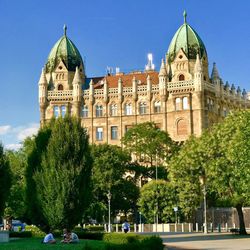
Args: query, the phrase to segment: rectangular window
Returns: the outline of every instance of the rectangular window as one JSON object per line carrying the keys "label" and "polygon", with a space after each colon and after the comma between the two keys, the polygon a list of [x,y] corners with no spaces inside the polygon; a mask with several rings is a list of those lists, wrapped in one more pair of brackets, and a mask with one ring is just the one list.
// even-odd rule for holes
{"label": "rectangular window", "polygon": [[64,106],[61,106],[61,116],[64,117],[65,117],[66,113],[66,106],[62,105]]}
{"label": "rectangular window", "polygon": [[59,116],[59,107],[58,106],[54,106],[53,109],[53,113],[55,118],[58,118]]}
{"label": "rectangular window", "polygon": [[96,140],[98,141],[102,141],[103,139],[103,128],[101,127],[97,127],[96,130]]}
{"label": "rectangular window", "polygon": [[113,140],[117,140],[118,138],[118,126],[111,126],[111,139]]}
{"label": "rectangular window", "polygon": [[88,106],[83,106],[82,111],[82,117],[88,117]]}

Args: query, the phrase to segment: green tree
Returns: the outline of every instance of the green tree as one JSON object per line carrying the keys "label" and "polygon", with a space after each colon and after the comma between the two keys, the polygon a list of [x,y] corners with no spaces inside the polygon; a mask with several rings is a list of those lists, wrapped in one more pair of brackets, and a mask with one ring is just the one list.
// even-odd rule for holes
{"label": "green tree", "polygon": [[107,195],[110,190],[111,194],[111,211],[113,215],[123,211],[125,214],[129,212],[135,212],[136,208],[136,204],[139,194],[139,190],[133,180],[129,178],[125,178],[128,173],[130,169],[130,162],[131,158],[129,154],[121,148],[117,146],[105,144],[101,145],[93,145],[92,147],[93,169],[92,173],[93,191],[93,202],[92,206],[93,208],[88,214],[93,218],[99,220],[103,220],[104,214],[107,214],[107,206],[108,200]]}
{"label": "green tree", "polygon": [[191,221],[196,210],[200,205],[202,197],[202,188],[199,182],[199,177],[206,171],[210,162],[209,151],[212,147],[208,146],[209,143],[207,134],[204,133],[202,137],[198,138],[191,136],[184,144],[178,154],[173,157],[169,165],[170,177],[171,180],[174,184],[178,192],[179,200],[179,205],[187,221]]}
{"label": "green tree", "polygon": [[201,196],[201,187],[199,183],[199,175],[206,175],[206,186],[208,193],[208,199],[210,194],[221,203],[230,204],[237,209],[240,225],[240,234],[246,234],[242,206],[250,204],[250,188],[249,180],[250,174],[249,170],[250,160],[250,126],[249,122],[250,116],[250,111],[242,111],[230,115],[221,123],[214,126],[210,131],[206,131],[200,138],[192,138],[186,142],[182,149],[176,157],[172,159],[170,166],[171,177],[176,184],[178,189],[181,205],[187,216],[191,215],[199,203],[199,196]]}
{"label": "green tree", "polygon": [[127,131],[125,135],[122,139],[122,143],[129,152],[134,155],[139,162],[148,167],[147,175],[151,177],[155,177],[155,167],[158,166],[159,173],[159,177],[166,178],[167,174],[166,167],[161,165],[168,163],[170,159],[177,150],[179,146],[174,142],[172,140],[167,133],[157,128],[156,124],[151,122],[144,122],[136,125]]}
{"label": "green tree", "polygon": [[6,207],[4,213],[4,217],[11,218],[17,218],[21,219],[24,218],[26,206],[25,208],[25,190],[26,186],[25,177],[25,172],[27,164],[26,161],[26,157],[22,149],[18,151],[7,151],[6,154],[7,157],[9,162],[11,173],[12,184],[11,186],[9,195],[6,203]]}
{"label": "green tree", "polygon": [[[35,146],[31,153],[32,157],[29,159],[38,164],[33,166],[33,172],[32,176],[36,192],[36,201],[35,206],[39,205],[41,209],[40,211],[43,219],[43,223],[53,229],[64,228],[71,228],[81,221],[82,214],[89,204],[90,194],[90,179],[92,162],[89,149],[88,138],[85,130],[81,126],[80,121],[75,118],[66,117],[64,118],[59,118],[51,124],[49,128],[42,129],[35,139]],[[41,148],[42,145],[46,147]]]}
{"label": "green tree", "polygon": [[43,227],[48,223],[44,217],[44,216],[40,202],[37,196],[37,187],[36,183],[34,179],[34,172],[41,170],[41,164],[42,156],[47,149],[48,144],[51,133],[51,128],[54,121],[53,119],[50,124],[48,124],[42,128],[40,128],[37,135],[31,138],[29,137],[24,141],[23,150],[26,156],[27,166],[25,173],[26,186],[25,195],[25,205],[26,209],[25,216],[25,221],[30,224],[41,225],[39,226]]}
{"label": "green tree", "polygon": [[140,193],[140,197],[138,203],[140,211],[149,223],[154,223],[157,213],[158,217],[160,223],[167,223],[175,221],[175,214],[173,208],[177,206],[178,202],[178,198],[176,190],[173,185],[169,182],[163,180],[153,181],[146,184],[141,188]]}
{"label": "green tree", "polygon": [[2,144],[0,144],[0,217],[2,216],[4,211],[5,205],[5,203],[8,197],[11,184],[11,177],[10,172],[9,163],[4,152],[4,150]]}

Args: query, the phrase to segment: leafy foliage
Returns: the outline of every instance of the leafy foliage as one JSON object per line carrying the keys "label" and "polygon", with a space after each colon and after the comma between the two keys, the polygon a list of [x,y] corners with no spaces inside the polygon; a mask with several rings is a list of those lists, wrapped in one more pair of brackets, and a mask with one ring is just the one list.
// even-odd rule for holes
{"label": "leafy foliage", "polygon": [[92,173],[93,191],[93,200],[90,208],[87,214],[93,218],[99,221],[103,221],[103,216],[107,215],[108,206],[107,208],[108,201],[107,194],[109,190],[112,194],[111,199],[111,211],[113,215],[114,215],[121,211],[125,213],[133,211],[136,209],[136,204],[139,194],[139,190],[133,180],[129,178],[125,178],[127,172],[130,168],[130,155],[125,151],[120,148],[121,147],[105,144],[100,145],[92,145],[93,169]]}
{"label": "leafy foliage", "polygon": [[171,139],[167,133],[157,128],[156,124],[149,122],[141,123],[136,125],[127,131],[126,135],[122,139],[123,144],[129,152],[134,154],[138,160],[149,166],[155,165],[155,163],[163,161],[168,162],[171,157],[177,150],[177,145]]}
{"label": "leafy foliage", "polygon": [[35,172],[34,178],[36,183],[38,198],[44,215],[50,228],[71,228],[79,222],[84,209],[86,209],[89,201],[89,189],[91,169],[91,162],[88,141],[88,137],[85,130],[81,126],[80,122],[74,118],[65,117],[67,118],[56,119],[51,131],[51,136],[45,153],[42,157],[41,165],[41,169]]}
{"label": "leafy foliage", "polygon": [[20,219],[24,217],[26,207],[25,206],[25,192],[26,184],[25,179],[26,161],[26,157],[23,151],[19,150],[20,151],[8,151],[6,152],[6,156],[9,162],[10,168],[11,173],[12,183],[6,204],[4,215],[6,217],[18,218]]}
{"label": "leafy foliage", "polygon": [[9,192],[11,184],[11,176],[10,172],[9,163],[4,152],[4,150],[2,144],[0,144],[0,217],[1,215],[2,217],[5,206],[5,203],[8,197]]}
{"label": "leafy foliage", "polygon": [[[48,126],[40,130],[33,142],[28,144],[29,146],[27,150],[29,152],[27,176],[27,197],[28,201],[31,205],[29,212],[30,218],[33,223],[42,227],[46,225],[52,229],[67,228],[71,228],[80,221],[84,210],[88,205],[89,201],[91,168],[92,164],[88,142],[88,137],[85,130],[81,126],[80,121],[74,118],[67,117],[61,118],[54,121]],[[30,200],[31,196],[34,200]]]}
{"label": "leafy foliage", "polygon": [[175,183],[178,189],[180,200],[180,205],[187,216],[190,216],[194,210],[199,204],[199,198],[201,195],[201,187],[199,183],[199,175],[206,175],[206,187],[209,195],[220,200],[220,204],[230,202],[232,206],[236,207],[239,217],[241,232],[246,234],[242,210],[242,206],[249,204],[250,190],[250,136],[250,111],[242,111],[230,115],[221,123],[213,127],[211,131],[207,131],[199,138],[192,138],[186,142],[182,149],[177,156],[173,158],[170,164],[170,170],[172,179]]}
{"label": "leafy foliage", "polygon": [[160,223],[167,223],[175,221],[175,216],[173,208],[177,205],[178,201],[177,198],[177,194],[175,189],[170,182],[167,182],[163,180],[156,181],[152,181],[146,184],[141,188],[140,193],[140,197],[138,202],[139,208],[140,206],[140,211],[143,215],[149,221],[147,222],[153,223],[157,212]]}

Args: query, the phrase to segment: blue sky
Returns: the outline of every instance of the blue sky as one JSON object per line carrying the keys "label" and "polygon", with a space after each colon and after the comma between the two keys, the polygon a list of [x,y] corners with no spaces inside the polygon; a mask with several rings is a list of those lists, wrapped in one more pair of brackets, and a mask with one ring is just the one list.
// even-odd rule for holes
{"label": "blue sky", "polygon": [[250,52],[250,20],[249,15],[250,1],[246,0],[237,1],[231,0],[211,0],[207,1],[195,0],[157,0],[153,1],[145,0],[118,0],[114,1],[108,0],[78,0],[74,1],[56,0],[51,1],[47,0],[40,1],[36,0],[0,0],[0,47],[1,51],[0,70],[1,74],[0,89],[0,139],[7,148],[17,148],[22,140],[27,136],[36,132],[39,126],[38,83],[41,69],[45,63],[50,50],[63,33],[63,25],[67,24],[69,38],[75,43],[86,63],[87,77],[104,75],[107,66],[120,67],[121,71],[127,71],[144,68],[148,51],[153,53],[155,66],[159,68],[161,58],[165,55],[172,37],[183,21],[183,9],[187,11],[187,21],[198,33],[202,39],[207,49],[211,71],[212,62],[216,62],[220,75],[224,81],[228,81],[249,91],[250,76],[249,72],[250,68],[249,58]]}

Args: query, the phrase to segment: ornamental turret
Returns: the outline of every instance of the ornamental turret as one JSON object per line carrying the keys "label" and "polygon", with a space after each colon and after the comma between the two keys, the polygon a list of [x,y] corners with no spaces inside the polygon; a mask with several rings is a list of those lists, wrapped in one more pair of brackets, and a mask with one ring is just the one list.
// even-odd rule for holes
{"label": "ornamental turret", "polygon": [[47,105],[48,83],[46,77],[45,71],[43,67],[39,82],[39,96],[40,114],[40,118],[41,126],[45,123],[46,115],[45,117]]}
{"label": "ornamental turret", "polygon": [[150,75],[147,75],[147,95],[148,101],[151,101],[152,95],[152,83]]}
{"label": "ornamental turret", "polygon": [[202,91],[203,89],[203,68],[202,63],[200,59],[199,54],[197,54],[196,59],[196,60],[194,68],[194,80],[195,90],[198,91]]}
{"label": "ornamental turret", "polygon": [[167,73],[166,65],[165,64],[164,59],[162,59],[161,65],[159,73],[159,88],[160,94],[161,96],[165,96],[166,94],[167,78],[168,78]]}
{"label": "ornamental turret", "polygon": [[80,68],[76,67],[74,78],[72,83],[73,87],[73,112],[76,117],[79,117],[80,115],[80,109],[82,98],[82,78],[80,74],[79,69]]}

